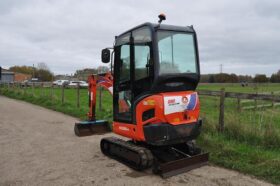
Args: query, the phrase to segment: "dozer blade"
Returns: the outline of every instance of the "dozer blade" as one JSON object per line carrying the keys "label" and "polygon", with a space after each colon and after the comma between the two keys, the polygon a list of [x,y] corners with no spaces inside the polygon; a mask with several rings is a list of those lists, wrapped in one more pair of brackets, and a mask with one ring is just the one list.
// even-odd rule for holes
{"label": "dozer blade", "polygon": [[166,178],[180,174],[191,170],[208,164],[209,154],[210,153],[203,153],[201,154],[200,154],[192,156],[177,160],[171,161],[166,163],[158,164],[157,171],[157,175],[158,173],[161,177]]}
{"label": "dozer blade", "polygon": [[75,124],[74,131],[76,136],[82,137],[83,136],[88,136],[96,134],[103,134],[111,131],[110,130],[110,129],[108,121],[102,120],[97,120],[93,121],[83,121],[76,123]]}

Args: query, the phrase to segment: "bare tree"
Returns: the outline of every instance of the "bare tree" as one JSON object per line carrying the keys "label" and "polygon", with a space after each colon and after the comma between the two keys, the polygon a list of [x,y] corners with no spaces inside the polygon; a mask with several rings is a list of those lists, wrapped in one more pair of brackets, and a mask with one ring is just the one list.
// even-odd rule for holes
{"label": "bare tree", "polygon": [[46,63],[42,62],[41,62],[37,64],[37,68],[40,70],[44,70],[49,71],[49,68]]}
{"label": "bare tree", "polygon": [[42,62],[38,63],[37,66],[36,75],[40,80],[45,81],[51,81],[53,78],[53,74],[50,70],[46,63]]}

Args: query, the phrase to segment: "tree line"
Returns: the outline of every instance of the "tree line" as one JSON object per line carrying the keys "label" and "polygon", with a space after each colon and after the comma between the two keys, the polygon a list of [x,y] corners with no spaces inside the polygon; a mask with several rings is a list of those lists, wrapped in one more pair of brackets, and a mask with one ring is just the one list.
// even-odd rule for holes
{"label": "tree line", "polygon": [[[60,79],[67,76],[64,75],[58,75],[54,76],[54,74],[45,63],[38,63],[36,67],[28,66],[13,66],[9,68],[9,70],[15,72],[20,73],[27,74],[32,76],[32,78],[37,78],[41,81],[52,81],[59,77],[59,79]],[[97,68],[87,68],[79,70],[76,70],[76,71],[73,76],[68,76],[70,78],[75,78],[80,80],[84,80],[86,81],[89,75],[93,74],[104,73],[108,72],[110,70],[109,67],[105,66],[100,66]]]}
{"label": "tree line", "polygon": [[[264,74],[256,74],[255,76],[245,75],[237,75],[233,73],[231,74],[224,73],[216,74],[207,74],[201,75],[201,77],[200,82],[205,83],[238,83],[242,82],[253,83],[251,82],[260,83],[264,83],[268,82],[275,83],[280,83],[280,70],[277,71],[279,72],[274,73],[269,77],[268,77]],[[50,81],[54,80],[54,74],[53,74],[45,63],[38,63],[36,67],[28,66],[14,66],[9,68],[10,71],[32,75],[33,78],[37,78],[42,81]],[[97,68],[89,68],[78,70],[74,73],[73,77],[82,80],[87,80],[87,77],[91,74],[104,73],[110,71],[109,67],[103,66],[101,66]]]}
{"label": "tree line", "polygon": [[240,75],[223,73],[217,74],[211,74],[201,75],[201,77],[200,82],[205,83],[239,83],[243,82],[252,83],[252,82],[259,83],[264,83],[268,82],[275,83],[280,83],[280,71],[279,69],[277,73],[273,73],[270,77],[268,77],[264,74],[256,74],[255,76],[245,75]]}
{"label": "tree line", "polygon": [[41,81],[52,81],[54,76],[54,74],[53,74],[45,63],[38,63],[36,67],[28,66],[13,66],[9,68],[9,70],[14,72],[26,74],[32,75],[32,78],[37,78]]}
{"label": "tree line", "polygon": [[85,80],[85,81],[87,80],[89,75],[94,74],[106,73],[106,72],[110,71],[109,67],[105,66],[100,66],[97,68],[87,68],[79,70],[75,70],[77,71],[75,72],[73,77],[78,79],[81,80]]}

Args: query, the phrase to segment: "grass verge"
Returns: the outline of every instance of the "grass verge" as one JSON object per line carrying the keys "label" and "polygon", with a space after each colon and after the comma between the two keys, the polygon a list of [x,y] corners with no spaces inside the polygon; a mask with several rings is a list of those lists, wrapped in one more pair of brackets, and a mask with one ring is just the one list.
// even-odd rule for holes
{"label": "grass verge", "polygon": [[230,140],[225,136],[221,134],[213,133],[202,133],[202,135],[198,138],[197,142],[202,148],[210,153],[210,162],[220,166],[239,171],[243,173],[252,175],[270,182],[276,184],[280,184],[280,150],[276,149],[272,150],[265,149],[259,146],[253,146],[246,144],[240,142],[235,140]]}

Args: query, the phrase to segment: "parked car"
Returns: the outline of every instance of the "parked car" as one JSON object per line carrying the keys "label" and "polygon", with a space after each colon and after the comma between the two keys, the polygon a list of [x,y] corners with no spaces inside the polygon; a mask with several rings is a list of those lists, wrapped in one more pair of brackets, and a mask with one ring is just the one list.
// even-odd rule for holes
{"label": "parked car", "polygon": [[53,81],[53,85],[61,86],[65,85],[64,86],[69,84],[69,80],[55,80],[57,81]]}
{"label": "parked car", "polygon": [[35,86],[41,83],[41,81],[37,78],[33,78],[31,79],[22,81],[20,84],[21,87],[27,87],[25,86],[29,87],[33,85],[35,85]]}
{"label": "parked car", "polygon": [[70,87],[77,87],[77,86],[79,82],[80,87],[83,88],[87,88],[88,87],[88,83],[84,81],[69,81],[71,82],[67,85]]}
{"label": "parked car", "polygon": [[29,81],[34,82],[40,82],[39,78],[33,78]]}

